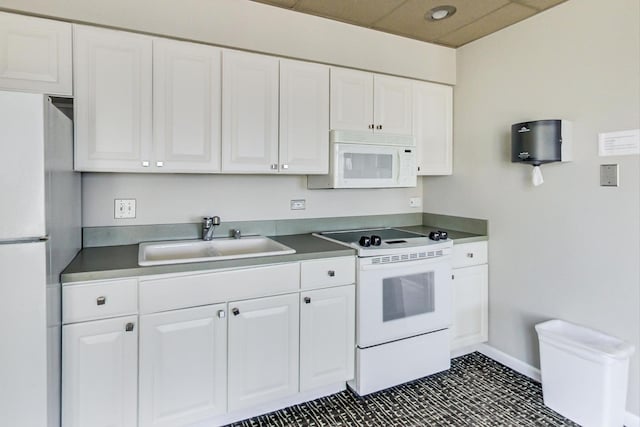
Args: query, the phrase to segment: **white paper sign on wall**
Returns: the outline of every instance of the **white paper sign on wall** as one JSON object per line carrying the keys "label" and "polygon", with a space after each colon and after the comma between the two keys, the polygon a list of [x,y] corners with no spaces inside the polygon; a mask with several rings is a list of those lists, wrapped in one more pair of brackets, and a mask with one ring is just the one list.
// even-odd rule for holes
{"label": "white paper sign on wall", "polygon": [[616,156],[640,154],[640,128],[631,130],[603,133],[599,133],[598,137],[599,151],[599,156]]}

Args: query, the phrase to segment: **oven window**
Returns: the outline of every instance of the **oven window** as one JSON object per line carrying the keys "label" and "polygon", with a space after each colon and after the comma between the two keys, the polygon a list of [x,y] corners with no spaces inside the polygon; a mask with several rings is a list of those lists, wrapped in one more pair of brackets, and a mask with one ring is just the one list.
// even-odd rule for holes
{"label": "oven window", "polygon": [[435,304],[434,271],[417,274],[383,279],[383,321],[385,322],[409,317],[421,314],[429,313],[435,311]]}
{"label": "oven window", "polygon": [[344,154],[344,178],[349,179],[391,179],[393,175],[392,164],[393,166],[393,154],[354,153],[348,152]]}

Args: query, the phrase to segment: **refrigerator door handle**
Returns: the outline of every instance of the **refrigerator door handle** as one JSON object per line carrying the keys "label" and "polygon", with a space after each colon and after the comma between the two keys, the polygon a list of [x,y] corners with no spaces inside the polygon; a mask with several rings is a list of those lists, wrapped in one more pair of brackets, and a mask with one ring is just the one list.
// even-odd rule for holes
{"label": "refrigerator door handle", "polygon": [[47,235],[45,236],[32,237],[28,237],[13,239],[0,239],[0,245],[5,244],[19,244],[24,243],[45,242],[47,241],[51,238]]}

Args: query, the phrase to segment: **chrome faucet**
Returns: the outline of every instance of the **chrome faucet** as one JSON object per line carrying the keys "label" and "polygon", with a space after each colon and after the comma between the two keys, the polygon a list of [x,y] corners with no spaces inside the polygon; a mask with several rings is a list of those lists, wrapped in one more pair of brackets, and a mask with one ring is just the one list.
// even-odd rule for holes
{"label": "chrome faucet", "polygon": [[232,229],[231,232],[233,238],[236,239],[240,239],[241,237],[241,230],[239,229]]}
{"label": "chrome faucet", "polygon": [[211,217],[204,217],[202,225],[202,239],[206,241],[212,240],[214,235],[214,231],[215,227],[220,225],[220,217],[216,216]]}

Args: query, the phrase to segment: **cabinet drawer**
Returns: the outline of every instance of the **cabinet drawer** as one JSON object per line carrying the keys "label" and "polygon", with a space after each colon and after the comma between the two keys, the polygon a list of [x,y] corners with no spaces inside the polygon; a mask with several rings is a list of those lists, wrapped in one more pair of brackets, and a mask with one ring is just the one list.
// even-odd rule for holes
{"label": "cabinet drawer", "polygon": [[347,285],[355,282],[355,258],[350,256],[348,257],[339,257],[305,261],[301,263],[301,289],[328,287],[339,285]]}
{"label": "cabinet drawer", "polygon": [[452,268],[460,268],[475,265],[486,264],[488,261],[488,241],[479,241],[481,242],[476,242],[460,244],[454,244],[452,254]]}
{"label": "cabinet drawer", "polygon": [[289,292],[296,292],[299,288],[299,263],[290,263],[251,268],[194,274],[144,280],[140,280],[140,310],[143,314],[190,307],[218,303],[233,300],[239,300]]}
{"label": "cabinet drawer", "polygon": [[127,279],[123,280],[93,282],[63,286],[62,298],[63,324],[137,313],[137,279]]}

